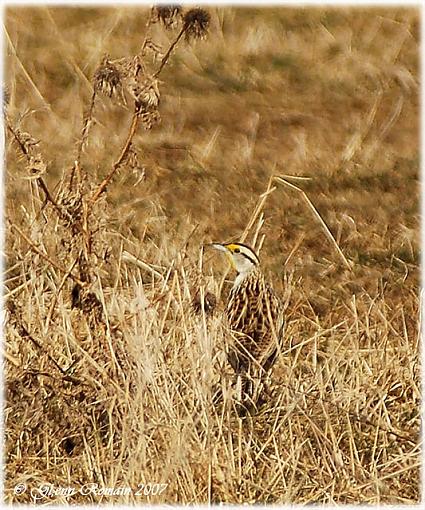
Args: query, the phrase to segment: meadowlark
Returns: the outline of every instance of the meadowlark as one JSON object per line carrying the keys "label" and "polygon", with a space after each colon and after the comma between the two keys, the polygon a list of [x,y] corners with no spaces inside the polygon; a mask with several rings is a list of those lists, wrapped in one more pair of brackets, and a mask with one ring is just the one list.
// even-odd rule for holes
{"label": "meadowlark", "polygon": [[260,261],[254,250],[245,244],[237,243],[222,244],[213,242],[212,247],[225,253],[237,275],[229,295],[226,310],[226,315],[233,340],[228,350],[228,361],[236,374],[240,391],[239,396],[239,415],[256,410],[261,398],[261,392],[264,386],[263,382],[267,373],[276,361],[282,344],[284,328],[283,308],[281,302],[270,285],[265,279],[260,267]]}

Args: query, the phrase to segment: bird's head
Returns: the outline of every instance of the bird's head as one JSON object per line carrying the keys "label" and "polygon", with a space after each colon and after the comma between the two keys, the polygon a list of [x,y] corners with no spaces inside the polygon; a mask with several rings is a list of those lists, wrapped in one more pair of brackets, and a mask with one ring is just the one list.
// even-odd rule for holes
{"label": "bird's head", "polygon": [[227,244],[215,243],[210,244],[213,248],[225,253],[232,267],[240,274],[247,274],[259,266],[259,259],[254,250],[245,244],[237,243],[229,243]]}

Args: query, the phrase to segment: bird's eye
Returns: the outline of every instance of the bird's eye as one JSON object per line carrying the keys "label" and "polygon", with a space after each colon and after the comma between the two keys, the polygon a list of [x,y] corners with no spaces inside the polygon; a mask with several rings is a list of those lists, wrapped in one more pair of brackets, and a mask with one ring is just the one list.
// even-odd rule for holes
{"label": "bird's eye", "polygon": [[234,251],[234,253],[240,253],[240,248],[235,248]]}

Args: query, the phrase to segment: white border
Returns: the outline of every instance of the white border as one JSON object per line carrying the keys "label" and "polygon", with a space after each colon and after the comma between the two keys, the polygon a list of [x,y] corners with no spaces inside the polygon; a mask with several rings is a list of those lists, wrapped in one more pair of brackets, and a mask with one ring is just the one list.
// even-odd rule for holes
{"label": "white border", "polygon": [[[298,1],[294,0],[277,0],[252,2],[243,0],[217,0],[210,2],[202,0],[190,1],[180,2],[186,5],[209,5],[259,7],[265,7],[279,5],[283,7],[287,6],[300,7],[352,7],[397,6],[401,8],[416,7],[421,9],[421,43],[424,36],[425,9],[422,1],[400,0],[359,0],[348,2],[344,0],[335,0],[328,2],[317,0]],[[116,7],[137,6],[149,6],[155,3],[151,1],[129,0],[124,2],[107,0],[84,0],[66,1],[45,0],[41,2],[36,0],[0,0],[1,9],[0,15],[3,26],[4,14],[4,8],[15,6],[46,6],[70,7],[85,6],[112,6]],[[421,179],[421,201],[420,205],[421,219],[425,217],[425,208],[423,176],[422,172],[424,148],[423,121],[425,113],[425,106],[422,100],[424,96],[424,86],[422,71],[425,67],[425,53],[421,44],[420,67],[421,89],[421,115],[419,124],[421,147],[420,157]],[[0,224],[0,242],[1,252],[0,267],[2,276],[4,264],[3,256],[4,238],[4,197],[5,189],[4,184],[5,174],[2,170],[0,189],[0,210],[2,214],[2,220]],[[0,432],[2,440],[0,447],[2,468],[4,457],[4,417],[3,412],[4,396],[3,385],[0,394],[1,411]],[[425,484],[424,453],[422,448],[421,489],[421,502],[417,505],[408,505],[407,508],[422,507],[425,500],[424,488]],[[1,169],[4,170],[4,128],[3,115],[0,115],[1,131],[0,137],[1,163]],[[425,239],[425,224],[421,220],[421,270],[425,265],[425,251],[423,243]],[[3,343],[4,319],[3,296],[0,290],[0,339]],[[3,67],[4,35],[0,40],[0,86],[3,82]],[[423,275],[421,271],[421,317],[425,315],[424,298],[425,292]],[[158,509],[174,507],[180,508],[184,505],[138,505],[137,506]],[[425,364],[424,351],[421,342],[422,372],[422,395],[425,395],[425,384],[423,374],[423,368]],[[106,509],[113,508],[133,508],[137,505],[95,505]],[[0,474],[0,485],[3,507],[4,503],[4,473],[3,468]],[[292,504],[290,505],[258,505],[258,508],[272,506],[278,508],[294,508],[301,505]],[[370,505],[342,505],[346,509],[376,508]],[[217,506],[234,510],[246,509],[246,505],[221,505]],[[405,510],[407,505],[383,505],[387,508],[399,508]],[[3,363],[0,363],[0,375],[2,382],[4,376]],[[425,424],[425,406],[422,402],[422,419]],[[19,504],[19,508],[34,508],[34,505]],[[192,505],[191,508],[206,508],[210,505]],[[50,508],[63,509],[64,505],[49,505]],[[421,320],[421,338],[425,332],[425,326]],[[336,505],[320,505],[321,508],[334,508]],[[84,508],[90,505],[71,505],[75,508]],[[1,109],[3,100],[2,90],[0,90]],[[422,443],[424,439],[424,427],[422,427]],[[174,3],[159,1],[158,3]]]}
{"label": "white border", "polygon": [[[353,1],[341,0],[332,0],[327,2],[320,0],[275,0],[263,1],[235,0],[231,1],[227,0],[217,0],[213,1],[199,0],[198,1],[191,0],[182,2],[173,2],[185,5],[200,5],[213,6],[218,5],[231,7],[232,6],[260,7],[274,6],[278,5],[283,6],[305,7],[316,6],[322,7],[343,6],[351,7],[364,6],[369,7],[378,6],[421,7],[423,3],[421,0],[357,0]],[[107,6],[122,7],[138,5],[168,4],[173,3],[161,1],[156,2],[143,0],[125,0],[124,2],[109,0],[66,0],[62,1],[52,0],[46,0],[42,1],[36,0],[0,0],[3,6],[49,5],[61,7],[66,6]]]}

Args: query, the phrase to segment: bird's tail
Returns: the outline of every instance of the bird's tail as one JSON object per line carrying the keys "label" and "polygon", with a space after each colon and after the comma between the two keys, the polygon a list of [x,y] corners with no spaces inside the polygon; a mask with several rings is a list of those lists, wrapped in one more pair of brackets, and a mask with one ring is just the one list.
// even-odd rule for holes
{"label": "bird's tail", "polygon": [[237,414],[241,417],[248,415],[255,415],[261,406],[265,401],[264,393],[268,391],[263,378],[251,376],[248,372],[241,372],[237,374],[233,374],[227,384],[222,382],[213,389],[213,403],[215,406],[224,401],[232,402]]}
{"label": "bird's tail", "polygon": [[260,406],[264,401],[262,396],[264,385],[261,379],[253,377],[247,373],[236,375],[235,392],[235,404],[238,415],[242,417],[248,414],[253,415],[257,413]]}

